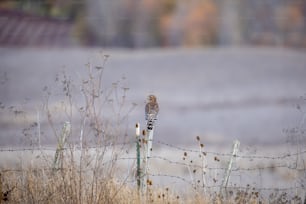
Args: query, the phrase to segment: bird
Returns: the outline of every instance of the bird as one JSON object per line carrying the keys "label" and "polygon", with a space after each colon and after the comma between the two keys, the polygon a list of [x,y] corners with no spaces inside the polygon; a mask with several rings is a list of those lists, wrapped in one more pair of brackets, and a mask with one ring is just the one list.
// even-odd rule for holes
{"label": "bird", "polygon": [[155,120],[157,119],[157,115],[159,111],[159,106],[157,102],[157,99],[155,95],[149,95],[147,99],[147,102],[145,108],[145,119],[148,120]]}

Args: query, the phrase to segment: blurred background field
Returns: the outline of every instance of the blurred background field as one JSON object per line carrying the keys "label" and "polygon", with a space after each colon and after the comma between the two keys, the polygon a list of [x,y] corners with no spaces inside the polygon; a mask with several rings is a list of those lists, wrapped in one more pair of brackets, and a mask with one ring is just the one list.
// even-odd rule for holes
{"label": "blurred background field", "polygon": [[[156,131],[156,139],[177,144],[190,144],[193,137],[200,134],[205,139],[205,143],[218,144],[229,144],[236,138],[247,145],[283,144],[288,142],[288,129],[295,127],[301,123],[304,128],[305,91],[306,83],[306,60],[304,51],[280,50],[276,48],[215,48],[213,49],[180,49],[127,51],[123,50],[105,50],[110,56],[105,66],[102,80],[105,89],[112,89],[118,82],[118,91],[127,88],[125,111],[129,110],[133,103],[137,104],[128,116],[127,127],[127,132],[130,138],[134,137],[134,124],[139,121],[144,129],[144,108],[146,96],[152,93],[157,95],[160,105],[160,110]],[[72,86],[74,109],[74,117],[78,121],[79,115],[77,106],[81,107],[84,102],[80,88],[83,79],[88,69],[86,64],[90,62],[93,69],[97,66],[101,66],[100,49],[81,49],[71,48],[50,50],[33,48],[22,49],[10,48],[1,48],[1,55],[1,101],[2,107],[0,136],[2,145],[23,145],[20,141],[25,139],[23,130],[38,122],[36,113],[40,112],[40,122],[44,132],[41,142],[45,144],[54,143],[56,139],[48,134],[47,114],[44,110],[47,89],[52,93],[49,104],[55,114],[59,115],[63,109],[61,104],[65,101],[62,82],[64,73],[70,78]],[[57,119],[60,128],[67,118],[61,117]]]}

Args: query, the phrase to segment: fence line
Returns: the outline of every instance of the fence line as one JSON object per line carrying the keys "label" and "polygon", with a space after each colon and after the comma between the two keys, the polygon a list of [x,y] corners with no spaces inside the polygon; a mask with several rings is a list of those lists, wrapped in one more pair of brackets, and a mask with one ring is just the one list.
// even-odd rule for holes
{"label": "fence line", "polygon": [[[305,169],[294,168],[287,165],[273,165],[269,166],[248,168],[233,168],[232,171],[249,171],[260,170],[269,169],[282,168],[286,168],[294,170],[303,170]],[[201,165],[193,164],[187,164],[183,162],[179,162],[170,160],[170,159],[159,156],[153,156],[149,158],[152,159],[158,159],[169,162],[169,163],[179,165],[186,166],[190,166],[196,168],[202,168],[202,166]],[[228,168],[222,167],[206,167],[206,169],[213,170],[225,170]],[[238,155],[237,157],[239,157]]]}
{"label": "fence line", "polygon": [[[56,147],[55,146],[53,147],[42,146],[40,147],[33,147],[21,148],[15,147],[17,148],[4,147],[0,148],[0,152],[10,152],[35,151],[56,151]],[[114,146],[114,144],[110,143],[106,144],[100,145],[95,145],[83,147],[76,145],[72,147],[62,147],[61,150],[66,151],[64,150],[69,150],[73,149],[78,150],[85,149],[83,150],[92,149],[104,148],[107,147]],[[133,145],[136,142],[134,141],[127,141],[129,142],[120,143],[116,143],[115,146]]]}
{"label": "fence line", "polygon": [[[306,154],[306,150],[304,150],[299,152],[293,153],[283,153],[282,156],[268,156],[246,155],[239,155],[239,152],[236,156],[236,158],[247,159],[263,159],[276,160],[280,160],[292,157],[300,156]],[[0,148],[0,152],[14,152],[33,151],[31,152],[38,151],[56,151],[56,147],[45,147],[43,146],[39,148],[4,148]],[[165,145],[164,146],[168,147],[185,152],[200,153],[199,150],[193,149],[189,149],[177,146],[172,145],[164,142],[158,141],[154,143]],[[187,164],[183,162],[179,162],[173,161],[165,157],[157,156],[151,156],[148,158],[153,159],[160,159],[166,161],[173,164],[182,165],[189,165],[191,164]],[[223,153],[208,151],[203,151],[204,156],[206,156],[210,154],[212,155],[228,157],[232,156],[232,154],[228,153]],[[287,165],[274,165],[272,166],[262,167],[256,168],[258,169],[277,168],[287,167],[290,169],[296,169],[298,168],[294,168]],[[96,149],[108,147],[111,145],[109,143],[108,145],[92,146],[88,146],[84,149],[88,150],[91,149]],[[81,150],[81,148],[77,146],[72,147],[74,148],[68,147],[64,147],[60,149],[64,151],[73,149],[76,150]],[[133,160],[137,159],[137,157],[121,157],[123,158],[118,158],[115,160],[126,160],[128,159]],[[135,141],[134,141],[129,142],[116,144],[116,146],[125,145],[130,145],[135,143]],[[257,170],[253,168],[252,168],[240,168],[240,170]],[[200,167],[202,166],[196,165],[191,165],[192,166],[196,167]],[[225,168],[210,168],[213,169],[227,169]]]}
{"label": "fence line", "polygon": [[[285,188],[267,188],[263,187],[261,188],[249,186],[229,186],[226,188],[233,189],[239,189],[257,191],[272,191],[276,190],[281,191],[287,191],[300,189],[302,190],[306,189],[302,186],[298,186]],[[183,177],[167,174],[150,174],[150,176],[159,177],[165,177],[178,179],[187,183],[191,185],[192,186],[194,186],[194,184],[185,178]],[[213,186],[201,186],[204,188],[210,189],[219,188],[223,186],[221,185],[215,185]],[[201,187],[199,185],[195,187]]]}
{"label": "fence line", "polygon": [[[254,155],[250,156],[242,155],[236,155],[236,157],[248,159],[272,159],[270,160],[284,159],[289,157],[298,156],[296,155],[306,154],[306,150],[296,153],[283,153],[282,156],[258,156]],[[156,141],[156,143],[162,145],[175,149],[182,151],[188,152],[199,153],[199,150],[184,148],[176,146],[160,141]],[[204,153],[219,156],[231,157],[233,155],[230,153],[223,153],[207,151],[204,151]]]}
{"label": "fence line", "polygon": [[[306,154],[306,150],[304,150],[299,152],[293,153],[282,153],[281,156],[268,156],[258,155],[260,156],[254,155],[241,155],[237,154],[236,156],[237,158],[248,159],[261,159],[278,160],[285,159],[291,157],[295,157],[299,155],[303,155]],[[0,147],[0,152],[19,152],[26,151],[56,151],[56,147],[49,147],[44,146],[40,147],[36,147],[20,148]],[[199,150],[194,149],[190,149],[177,146],[160,141],[153,141],[153,143],[159,144],[168,147],[185,152],[198,153],[200,153]],[[229,153],[224,153],[208,151],[204,151],[201,153],[214,155],[219,156],[230,157],[233,155]],[[110,144],[98,145],[88,146],[83,149],[94,149],[103,148],[107,147],[114,146],[113,144],[109,143]],[[131,141],[127,142],[121,143],[116,143],[115,146],[133,145],[136,141]],[[63,150],[70,150],[72,147],[76,150],[81,150],[81,147],[77,146],[69,147],[64,147],[60,149]]]}
{"label": "fence line", "polygon": [[[268,188],[262,187],[244,186],[229,186],[226,188],[231,189],[239,189],[257,191],[276,191],[274,190],[281,191],[287,191],[300,189],[304,191],[305,187],[301,185],[302,186],[297,186],[285,188]],[[196,185],[193,183],[184,177],[168,174],[163,174],[159,173],[153,174],[149,173],[148,175],[150,176],[157,177],[165,177],[177,179],[182,181],[192,186],[195,186]],[[23,169],[1,169],[2,174],[3,173],[10,172],[24,172],[28,170]],[[221,185],[207,186],[203,186],[197,185],[196,186],[198,189],[200,187],[210,189],[219,188],[223,186]],[[39,170],[49,171],[53,171],[53,168],[42,168]],[[82,172],[94,171],[93,167],[92,169],[83,170]],[[67,170],[70,168],[60,168],[57,170]],[[135,182],[135,180],[134,180],[130,182]]]}
{"label": "fence line", "polygon": [[[278,164],[256,166],[252,167],[235,167],[230,171],[242,174],[244,172],[281,169],[287,169],[290,171],[305,172],[305,168],[299,167],[295,164],[291,164],[297,161],[290,160],[292,158],[296,159],[295,157],[304,155],[306,154],[306,150],[293,153],[287,153],[283,152],[281,156],[273,155],[240,155],[239,153],[235,155],[236,158],[245,159],[262,159],[274,161],[279,160]],[[202,155],[203,157],[213,156],[217,156],[227,161],[232,154],[230,153],[224,153],[209,151],[200,152],[202,148],[194,149],[190,149],[170,144],[160,141],[156,141],[153,143],[179,151],[183,153],[196,153]],[[182,181],[194,187],[198,188],[213,189],[222,187],[222,184],[210,185],[201,185],[186,176],[182,176],[160,172],[155,172],[151,169],[147,176],[158,177],[165,177]],[[168,157],[153,154],[148,158],[152,161],[156,160],[159,161],[163,161],[174,166],[178,166],[189,167],[193,169],[201,169],[198,171],[203,171],[203,166],[186,160],[184,161],[175,161]],[[246,190],[250,189],[256,191],[272,191],[276,190],[279,191],[304,190],[303,182],[295,182],[296,186],[292,186],[283,188],[253,187],[247,186],[226,186],[230,189],[239,189]],[[34,151],[56,151],[56,148],[46,147],[39,148],[0,148],[0,152],[11,152]],[[110,162],[119,161],[131,161],[136,162],[137,158],[137,155],[129,156],[127,155],[102,162],[102,167]],[[222,167],[213,167],[208,164],[205,169],[209,171],[220,171],[225,172],[227,168],[226,166]],[[0,169],[0,172],[4,173],[7,172],[20,172],[27,171],[27,169],[18,168],[14,169],[6,168]],[[135,141],[128,141],[130,142],[121,143],[117,145],[130,145],[135,144]],[[44,167],[40,170],[52,171],[53,167]],[[102,146],[91,146],[83,149],[97,149]],[[95,170],[89,167],[83,170],[85,172]],[[69,147],[63,147],[62,150],[69,150]],[[80,147],[75,147],[74,150],[80,150]],[[302,156],[302,161],[306,160],[306,157]],[[66,168],[58,168],[58,170],[62,170]],[[289,159],[289,161],[282,161],[285,159]],[[104,145],[101,147],[105,147],[108,145]],[[135,177],[134,182],[137,182]],[[78,168],[77,171],[81,171]],[[134,147],[132,146],[128,148]]]}
{"label": "fence line", "polygon": [[[306,169],[302,168],[296,168],[286,165],[272,165],[270,166],[261,166],[249,168],[245,168],[241,167],[233,168],[232,171],[253,171],[270,169],[283,168],[285,168],[291,170],[302,171]],[[183,166],[187,166],[195,168],[202,168],[202,166],[201,165],[193,164],[187,164],[183,162],[181,162],[173,161],[167,158],[159,156],[153,156],[149,158],[151,159],[155,159],[165,161],[169,163],[170,164],[180,165]],[[129,160],[136,161],[137,157],[119,157],[102,163],[102,166],[108,163],[115,162],[113,161]],[[211,170],[225,170],[228,168],[224,167],[206,167],[206,169]],[[1,169],[0,167],[0,171],[6,172],[13,171],[27,171],[24,169]],[[49,168],[41,168],[45,170],[52,169],[51,167]],[[66,169],[64,168],[58,168],[61,169]]]}

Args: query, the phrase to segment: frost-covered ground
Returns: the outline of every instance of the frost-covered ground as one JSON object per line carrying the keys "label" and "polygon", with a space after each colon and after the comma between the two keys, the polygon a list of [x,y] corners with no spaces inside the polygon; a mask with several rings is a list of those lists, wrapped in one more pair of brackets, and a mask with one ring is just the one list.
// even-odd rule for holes
{"label": "frost-covered ground", "polygon": [[[85,49],[78,48],[70,49],[14,49],[0,48],[0,68],[1,86],[0,90],[2,111],[8,109],[12,106],[21,106],[32,114],[32,120],[36,122],[36,115],[41,106],[43,98],[43,88],[54,86],[57,74],[64,70],[76,81],[81,79],[86,70],[86,65],[89,61],[93,66],[100,65],[102,61],[99,54],[110,54],[103,77],[103,83],[108,86],[124,77],[123,86],[130,88],[128,92],[128,103],[137,103],[138,107],[129,115],[129,136],[133,138],[134,130],[134,124],[139,120],[144,127],[144,107],[146,96],[152,93],[158,96],[160,111],[154,138],[172,144],[192,144],[196,135],[200,135],[204,143],[230,145],[234,139],[239,139],[243,144],[256,145],[286,144],[288,136],[283,130],[300,124],[302,113],[297,108],[298,103],[303,110],[303,106],[306,90],[306,51],[275,48],[233,48],[146,50],[119,50]],[[22,119],[18,120],[1,113],[0,120],[0,139],[1,145],[21,145],[20,140],[22,136]],[[47,144],[50,140],[42,137],[42,143]],[[43,137],[50,137],[46,132]],[[41,121],[43,129],[45,121]],[[56,101],[56,95],[52,100]]]}

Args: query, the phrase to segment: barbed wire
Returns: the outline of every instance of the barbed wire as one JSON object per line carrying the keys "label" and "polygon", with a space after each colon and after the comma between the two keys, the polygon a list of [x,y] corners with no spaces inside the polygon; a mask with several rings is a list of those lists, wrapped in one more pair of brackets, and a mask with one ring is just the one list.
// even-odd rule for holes
{"label": "barbed wire", "polygon": [[[88,145],[84,147],[81,148],[79,145],[74,145],[70,147],[68,147],[70,146],[61,148],[59,149],[64,151],[73,149],[77,150],[81,150],[81,149],[85,150],[90,149],[94,149],[110,147],[117,147],[127,145],[131,145],[135,143],[135,141],[126,141],[128,142],[118,143],[107,143],[99,145]],[[42,146],[40,147],[25,147],[27,148],[18,147],[12,148],[14,147],[4,147],[0,148],[0,152],[10,152],[29,151],[56,151],[57,149],[57,147],[56,146],[52,147],[48,146]]]}
{"label": "barbed wire", "polygon": [[[217,189],[224,188],[221,184],[217,185],[202,185],[186,178],[181,176],[169,174],[157,173],[148,173],[149,176],[156,177],[165,177],[174,179],[179,180],[191,186],[195,189],[201,189],[199,188],[208,189]],[[304,186],[303,185],[293,186],[285,188],[275,187],[255,187],[250,185],[242,186],[235,185],[233,186],[227,186],[226,189],[246,190],[259,191],[278,191],[283,192],[295,190],[304,190]],[[48,167],[44,167],[46,168],[39,168],[38,170],[42,171],[59,172],[66,170],[70,170],[70,168],[58,168],[56,169]],[[33,169],[0,169],[1,173],[12,172],[22,172],[33,171]],[[78,170],[77,168],[77,172],[93,172],[97,169],[93,168],[86,168],[88,169]],[[137,182],[134,180],[129,180],[131,181],[127,181],[130,183]],[[134,159],[132,158],[120,158],[123,159]]]}
{"label": "barbed wire", "polygon": [[[255,155],[233,155],[238,158],[253,159],[269,159],[273,160],[284,159],[290,157],[294,157],[294,156],[306,154],[306,150],[302,151],[294,153],[284,153],[280,155],[282,156],[273,156]],[[200,151],[195,149],[191,149],[180,147],[173,145],[160,141],[155,141],[155,143],[169,147],[173,149],[180,150],[180,151],[196,153],[200,153]],[[202,151],[202,153],[214,155],[219,156],[230,157],[234,156],[230,153],[224,153],[208,151]]]}
{"label": "barbed wire", "polygon": [[[264,159],[275,160],[279,160],[306,154],[306,150],[301,151],[293,153],[281,153],[281,156],[255,155],[234,155],[235,157],[245,159]],[[7,148],[6,147],[2,148],[0,148],[0,152],[8,152],[29,151],[56,151],[56,147],[49,147],[44,146],[40,147],[36,147],[20,148],[16,147],[16,148],[11,147]],[[82,149],[86,150],[87,149],[95,149],[108,147],[117,146],[131,145],[135,143],[136,141],[134,140],[133,140],[121,143],[108,143],[101,145],[95,145],[83,147]],[[159,141],[157,141],[153,142],[170,148],[185,152],[196,153],[200,153],[199,149],[190,149],[173,145],[165,142]],[[203,151],[201,152],[205,154],[209,154],[217,156],[231,157],[234,156],[230,153],[224,153],[209,151]],[[72,150],[70,149],[80,150],[81,148],[80,146],[76,145],[75,146],[69,147],[64,147],[60,149],[63,150]]]}
{"label": "barbed wire", "polygon": [[[282,160],[290,157],[294,157],[306,154],[306,150],[294,153],[286,153],[281,156],[269,156],[247,155],[233,155],[237,158],[246,159],[263,159],[278,160]],[[31,152],[38,151],[56,151],[56,147],[48,147],[42,146],[44,147],[14,148],[0,148],[0,152],[12,152],[33,151]],[[270,166],[260,166],[249,168],[244,168],[240,167],[232,170],[233,171],[242,171],[261,170],[266,169],[285,168],[297,170],[305,170],[303,169],[298,169],[298,168],[286,165],[276,165],[274,164]],[[171,164],[186,166],[190,166],[194,168],[203,168],[203,166],[195,164],[188,163],[186,162],[174,161],[168,158],[162,157],[157,155],[155,156],[151,156],[150,159],[157,159],[165,161]],[[107,144],[103,145],[87,146],[83,148],[83,150],[96,149],[108,147],[119,146],[130,145],[136,142],[131,140],[127,142],[116,144]],[[160,141],[154,142],[174,149],[185,152],[200,153],[200,151],[195,149],[190,149],[177,146],[173,145]],[[209,151],[202,151],[202,155],[206,156],[210,154],[215,155],[220,157],[224,156],[225,157],[233,156],[232,154],[215,152]],[[71,147],[66,147],[59,149],[63,151],[74,149],[75,150],[81,150],[80,146],[75,146]],[[121,158],[117,158],[114,160],[136,160],[136,157],[122,157]],[[227,168],[217,167],[205,167],[206,169],[215,170],[224,170]],[[111,160],[110,162],[115,161]]]}
{"label": "barbed wire", "polygon": [[[277,164],[271,162],[272,164],[264,166],[262,163],[254,164],[254,161],[249,161],[252,166],[246,167],[236,166],[230,171],[241,173],[245,171],[251,171],[274,170],[283,168],[285,169],[302,172],[305,171],[305,167],[298,166],[295,160],[288,164],[288,160],[281,162],[285,159],[296,157],[302,158],[302,161],[306,160],[302,155],[306,154],[306,150],[302,150],[294,153],[284,153],[279,156],[268,155],[264,156],[258,155],[234,155],[237,158],[246,159],[264,159],[273,161],[280,160]],[[152,155],[147,159],[154,160],[160,160],[168,163],[172,165],[178,165],[190,168],[192,173],[196,169],[200,169],[200,171],[195,171],[204,173],[206,170],[226,171],[227,167],[210,167],[206,160],[205,165],[200,165],[199,162],[210,154],[211,155],[216,158],[215,156],[222,157],[232,157],[233,155],[228,153],[222,153],[210,151],[199,152],[204,148],[192,149],[177,146],[160,141],[155,141],[156,144],[162,145],[178,151],[182,151],[184,156],[184,152],[193,153],[200,155],[201,160],[198,160],[191,163],[186,157],[184,161],[178,161],[159,155]],[[196,183],[187,177],[176,175],[167,174],[150,172],[148,175],[154,177],[166,177],[179,180],[189,184],[194,187],[202,187],[208,189],[219,188],[223,187],[221,185],[201,186],[200,184]],[[1,148],[0,152],[45,151],[56,151],[56,147],[25,148],[16,148],[13,147],[9,148]],[[126,152],[127,156],[123,157],[124,153],[117,157],[106,158],[102,160],[100,167],[116,161],[131,161],[135,162],[137,159],[136,155],[134,156],[128,156],[131,154]],[[0,172],[4,173],[7,172],[21,172],[33,170],[37,170],[54,171],[54,168],[48,167],[43,167],[36,169],[34,167],[26,168],[18,168],[14,169],[6,168],[0,168]],[[93,149],[129,145],[135,144],[135,139],[130,141],[118,144],[109,144],[92,146],[88,146],[82,149]],[[274,191],[272,190],[285,191],[303,189],[303,184],[292,187],[284,188],[268,188],[264,187],[260,188],[251,188],[261,191]],[[228,186],[227,188],[242,189],[246,190],[251,187],[238,186]],[[91,167],[86,167],[86,168],[76,170],[86,172],[91,171],[95,171],[95,169]],[[61,150],[72,150],[70,149],[80,150],[80,147],[76,146],[62,148]],[[67,170],[70,168],[60,168],[56,170]]]}
{"label": "barbed wire", "polygon": [[[233,185],[235,186],[228,186],[225,188],[230,189],[251,190],[254,191],[289,191],[301,189],[304,190],[304,186],[293,186],[285,188],[276,188],[258,187],[254,187],[250,185],[244,186],[239,186]],[[194,183],[183,177],[178,176],[174,175],[157,173],[158,174],[149,174],[149,176],[156,177],[166,177],[180,180],[194,187],[195,188],[199,188],[212,189],[216,188],[221,189],[219,188],[224,188],[221,184],[219,185],[212,185],[214,186],[206,185],[201,185]]]}
{"label": "barbed wire", "polygon": [[[200,169],[215,170],[225,170],[228,168],[222,167],[207,167],[202,165],[186,163],[185,162],[173,161],[167,158],[159,156],[153,156],[149,158],[152,159],[157,159],[165,161],[171,164],[175,164],[178,165],[191,167]],[[302,168],[292,167],[287,165],[283,165],[279,164],[280,165],[262,166],[258,166],[249,168],[237,167],[231,170],[232,171],[252,171],[269,169],[284,168],[286,168],[291,170],[302,171],[306,169]]]}
{"label": "barbed wire", "polygon": [[[182,166],[191,167],[194,169],[216,170],[225,170],[228,168],[222,167],[204,167],[200,165],[196,164],[191,164],[182,162],[174,161],[171,160],[167,158],[159,156],[153,156],[149,158],[152,159],[156,159],[165,161],[169,163],[170,164],[180,165]],[[230,171],[253,171],[270,169],[285,168],[292,170],[298,171],[302,171],[306,170],[303,168],[299,168],[293,167],[286,165],[272,165],[270,166],[259,166],[247,168],[239,167],[234,168]],[[110,160],[106,161],[105,161],[100,165],[102,166],[112,162],[123,160],[130,160],[134,161],[138,158],[134,157],[120,157],[118,158],[114,158]],[[26,171],[26,167],[25,169],[1,169],[0,167],[0,171]],[[41,168],[45,170],[51,169],[53,168]]]}

